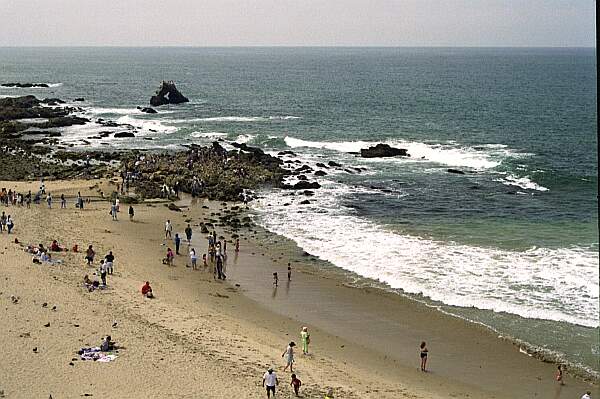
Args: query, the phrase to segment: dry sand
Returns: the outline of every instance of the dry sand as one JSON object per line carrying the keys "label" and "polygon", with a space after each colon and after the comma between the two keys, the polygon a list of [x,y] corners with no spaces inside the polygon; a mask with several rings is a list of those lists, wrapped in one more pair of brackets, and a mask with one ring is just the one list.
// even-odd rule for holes
{"label": "dry sand", "polygon": [[[183,233],[186,219],[191,219],[193,227],[200,222],[207,211],[198,204],[181,213],[169,211],[163,204],[135,204],[136,215],[134,223],[127,219],[126,206],[122,206],[119,222],[112,222],[107,201],[92,202],[82,211],[75,208],[72,198],[80,190],[84,196],[99,196],[95,181],[47,182],[46,186],[56,201],[50,211],[45,204],[33,205],[31,209],[11,207],[1,209],[13,216],[16,224],[14,235],[0,234],[0,326],[4,347],[0,368],[0,388],[7,398],[69,398],[88,396],[107,398],[266,398],[261,382],[262,375],[268,366],[275,367],[280,381],[278,397],[292,397],[289,372],[283,373],[281,354],[289,341],[299,341],[299,330],[307,322],[296,308],[262,304],[257,291],[272,296],[271,280],[264,281],[257,271],[265,268],[275,254],[265,252],[259,240],[242,240],[242,250],[233,263],[233,244],[229,243],[231,282],[214,281],[212,272],[187,269],[185,255],[176,258],[175,267],[169,268],[160,262],[166,251],[162,228],[166,219],[174,221],[175,232]],[[381,348],[370,343],[372,337],[347,333],[344,325],[336,328],[313,316],[310,321],[313,355],[306,357],[296,352],[295,371],[303,382],[302,392],[305,398],[321,398],[328,387],[333,387],[337,398],[448,398],[579,397],[587,384],[568,379],[565,388],[559,388],[547,373],[551,367],[524,356],[514,355],[515,349],[497,340],[493,344],[489,333],[414,305],[403,304],[409,321],[402,331],[411,336],[395,345],[390,340]],[[111,249],[116,255],[115,274],[108,277],[109,289],[89,292],[83,288],[82,277],[95,271],[86,265],[83,253],[65,252],[54,257],[63,260],[61,265],[32,264],[30,255],[12,241],[16,237],[23,243],[50,245],[52,238],[70,249],[76,242],[82,250],[93,243],[99,259]],[[422,373],[418,371],[418,353],[413,364],[403,356],[387,356],[411,351],[417,332],[409,333],[409,326],[429,320],[432,340],[442,342],[448,335],[443,326],[452,329],[453,345],[459,345],[465,358],[451,359],[439,354],[440,372]],[[298,284],[317,288],[305,292],[304,297],[314,298],[314,308],[320,306],[319,290],[338,293],[348,306],[348,317],[355,317],[358,303],[387,308],[390,316],[398,303],[389,298],[346,287],[330,279],[320,279],[323,285],[310,281],[309,266],[294,269]],[[453,378],[446,370],[454,368],[457,376],[469,361],[469,350],[479,345],[480,339],[506,369],[506,375],[490,371],[480,371],[486,378],[506,387],[500,392],[473,378]],[[107,333],[123,348],[114,362],[104,363],[77,360],[76,351],[81,347],[98,345]],[[539,395],[522,395],[518,374],[528,369],[525,379],[544,379]],[[150,280],[157,299],[144,299],[138,291],[145,280]],[[195,227],[192,246],[201,254],[206,248],[205,239]],[[6,182],[1,187],[35,191],[39,184]],[[70,197],[67,209],[59,209],[60,192]],[[104,181],[99,189],[107,193],[113,188]],[[17,304],[11,303],[11,294],[20,297]],[[256,273],[257,279],[249,279],[248,272]],[[208,204],[212,211],[217,210],[218,204]],[[182,245],[182,254],[186,253],[187,245]],[[246,275],[238,270],[246,266]]]}

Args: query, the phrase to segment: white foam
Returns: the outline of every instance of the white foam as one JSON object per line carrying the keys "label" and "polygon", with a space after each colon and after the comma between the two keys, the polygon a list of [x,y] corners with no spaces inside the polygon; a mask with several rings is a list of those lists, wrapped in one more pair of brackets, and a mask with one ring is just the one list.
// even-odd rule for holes
{"label": "white foam", "polygon": [[[503,159],[515,153],[502,144],[491,144],[485,145],[485,149],[480,150],[467,146],[462,146],[453,143],[439,144],[430,144],[397,140],[389,140],[382,142],[396,148],[405,148],[411,156],[410,160],[422,160],[455,167],[467,167],[480,170],[485,169],[492,169],[500,165]],[[319,142],[303,140],[287,136],[284,140],[289,147],[293,148],[304,147],[325,149],[342,152],[358,152],[362,149],[375,145],[381,142],[359,141],[335,142]],[[409,159],[402,157],[383,159],[387,162],[399,161],[403,162]],[[381,162],[381,159],[368,159],[367,162]]]}
{"label": "white foam", "polygon": [[59,87],[63,85],[63,83],[61,82],[57,83],[47,83],[50,88]]}
{"label": "white foam", "polygon": [[247,134],[241,134],[243,135],[239,135],[236,139],[235,142],[240,143],[240,144],[247,143],[253,139],[256,136]]}
{"label": "white foam", "polygon": [[195,131],[190,134],[190,137],[197,138],[218,138],[225,137],[229,134],[225,133],[219,132],[199,132]]}
{"label": "white foam", "polygon": [[142,119],[135,118],[129,115],[125,115],[119,118],[115,121],[120,124],[128,124],[140,129],[144,132],[148,133],[154,131],[164,133],[172,133],[177,131],[177,127],[166,125],[162,121],[158,120],[154,120]]}
{"label": "white foam", "polygon": [[549,191],[549,189],[538,184],[532,181],[528,176],[520,177],[513,175],[508,175],[502,180],[497,180],[506,185],[515,186],[525,189],[535,190],[540,191]]}
{"label": "white foam", "polygon": [[92,114],[97,115],[113,114],[120,115],[126,115],[137,114],[141,113],[141,110],[134,108],[108,108],[96,107],[92,107],[86,110],[86,111]]}
{"label": "white foam", "polygon": [[556,320],[592,327],[598,327],[598,294],[599,290],[598,251],[590,248],[533,248],[521,252],[440,242],[395,232],[353,215],[341,205],[341,199],[350,189],[346,186],[325,182],[325,186],[315,192],[314,204],[281,206],[291,200],[281,192],[274,192],[254,204],[260,212],[259,222],[268,229],[296,241],[303,249],[346,270],[387,283],[390,287],[404,290],[408,293],[417,294],[454,306],[471,307],[515,314],[529,318]]}
{"label": "white foam", "polygon": [[253,116],[248,117],[238,116],[224,116],[222,117],[217,117],[195,118],[191,118],[183,121],[190,122],[252,122],[263,121],[267,119],[263,117]]}

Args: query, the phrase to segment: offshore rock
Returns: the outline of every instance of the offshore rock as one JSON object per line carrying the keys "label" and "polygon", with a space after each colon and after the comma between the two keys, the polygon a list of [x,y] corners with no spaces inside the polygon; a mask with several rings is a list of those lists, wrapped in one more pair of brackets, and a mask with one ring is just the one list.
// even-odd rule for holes
{"label": "offshore rock", "polygon": [[373,147],[368,147],[370,148],[360,150],[361,157],[367,158],[384,157],[405,156],[409,156],[406,149],[395,148],[390,146],[386,144],[382,144],[380,143]]}
{"label": "offshore rock", "polygon": [[177,104],[187,102],[189,102],[189,99],[182,95],[176,87],[175,83],[172,81],[163,81],[160,86],[155,95],[151,97],[150,102],[151,106],[158,106],[168,104]]}

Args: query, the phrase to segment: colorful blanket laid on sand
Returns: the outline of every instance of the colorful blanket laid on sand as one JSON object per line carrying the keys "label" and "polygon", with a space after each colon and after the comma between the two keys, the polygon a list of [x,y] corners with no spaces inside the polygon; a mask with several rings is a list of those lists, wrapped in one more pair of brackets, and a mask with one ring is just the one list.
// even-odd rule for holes
{"label": "colorful blanket laid on sand", "polygon": [[102,352],[99,347],[92,347],[88,348],[82,348],[77,352],[80,356],[81,360],[89,360],[101,362],[109,362],[116,359],[118,355],[115,355],[109,352]]}

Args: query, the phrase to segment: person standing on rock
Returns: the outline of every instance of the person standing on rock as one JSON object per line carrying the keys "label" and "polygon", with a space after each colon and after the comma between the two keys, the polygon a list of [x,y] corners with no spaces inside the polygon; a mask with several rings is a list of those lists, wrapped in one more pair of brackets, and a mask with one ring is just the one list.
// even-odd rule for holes
{"label": "person standing on rock", "polygon": [[192,233],[193,235],[192,229],[190,225],[191,224],[187,224],[187,226],[185,229],[185,233],[188,244],[189,247],[191,245]]}
{"label": "person standing on rock", "polygon": [[171,221],[169,220],[167,220],[165,224],[165,239],[170,238],[172,238],[172,231],[173,227]]}

